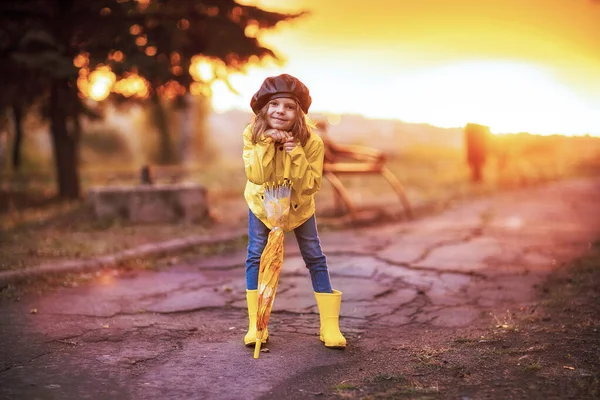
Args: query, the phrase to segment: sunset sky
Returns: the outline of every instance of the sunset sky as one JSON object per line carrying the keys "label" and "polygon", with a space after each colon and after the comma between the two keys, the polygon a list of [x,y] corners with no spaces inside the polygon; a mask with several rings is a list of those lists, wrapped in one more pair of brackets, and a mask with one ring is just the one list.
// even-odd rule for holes
{"label": "sunset sky", "polygon": [[246,75],[233,76],[231,81],[241,95],[234,95],[222,85],[215,86],[214,103],[216,111],[234,108],[249,110],[248,102],[265,77],[285,72],[297,76],[310,88],[313,98],[312,112],[339,113],[355,113],[377,118],[395,118],[410,122],[424,122],[443,127],[459,127],[468,122],[477,122],[490,126],[495,133],[527,131],[534,133],[592,134],[600,136],[600,3],[586,0],[373,0],[362,2],[335,0],[239,0],[240,3],[256,5],[270,10],[292,12],[307,9],[311,14],[260,37],[261,41],[274,49],[287,63],[282,67],[251,68]]}

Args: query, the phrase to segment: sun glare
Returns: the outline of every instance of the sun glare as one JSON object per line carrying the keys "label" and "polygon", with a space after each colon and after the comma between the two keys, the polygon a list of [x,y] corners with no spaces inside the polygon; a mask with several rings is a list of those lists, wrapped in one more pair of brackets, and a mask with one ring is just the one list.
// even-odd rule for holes
{"label": "sun glare", "polygon": [[399,119],[406,122],[426,123],[442,127],[462,127],[470,122],[490,126],[493,133],[506,133],[527,132],[539,134],[585,134],[600,135],[600,116],[595,105],[585,101],[543,68],[525,63],[498,61],[472,61],[410,71],[395,70],[378,73],[352,65],[337,70],[335,76],[317,67],[294,65],[281,69],[250,69],[247,76],[236,75],[231,78],[232,85],[242,94],[238,95],[231,93],[225,85],[214,87],[213,100],[215,110],[221,112],[231,108],[249,109],[247,103],[265,77],[285,72],[298,75],[311,89],[313,96],[312,111],[339,114],[349,113],[360,114],[370,118]]}
{"label": "sun glare", "polygon": [[[101,101],[107,98],[111,92],[120,94],[125,97],[148,98],[150,94],[150,84],[144,77],[132,72],[128,73],[118,81],[109,66],[101,65],[90,72],[87,66],[89,61],[85,55],[77,55],[72,63],[80,69],[77,85],[82,95],[96,101]],[[189,72],[194,80],[190,87],[191,95],[201,95],[210,96],[212,92],[211,86],[215,78],[214,70],[223,67],[219,63],[203,57],[193,57]],[[156,90],[167,99],[172,99],[179,95],[185,94],[187,89],[174,81],[168,81]],[[179,57],[178,53],[173,53],[170,58],[174,64],[179,64]]]}
{"label": "sun glare", "polygon": [[555,80],[551,74],[541,68],[527,64],[499,62],[468,62],[430,69],[416,74],[399,75],[392,85],[392,93],[409,93],[396,97],[395,108],[400,118],[408,121],[425,122],[444,127],[464,126],[468,121],[489,125],[494,133],[503,133],[524,131],[541,134],[563,133],[578,134],[592,133],[589,127],[596,127],[596,133],[600,133],[600,116],[593,107],[587,104],[564,85]]}
{"label": "sun glare", "polygon": [[[594,105],[584,101],[543,68],[529,64],[513,62],[472,61],[408,72],[396,71],[393,75],[366,73],[362,70],[350,67],[337,73],[335,77],[320,73],[318,68],[306,68],[301,76],[313,94],[313,111],[334,114],[354,113],[371,118],[399,119],[406,122],[426,123],[442,127],[461,127],[470,122],[490,126],[492,133],[529,132],[539,134],[583,134],[600,135],[600,115]],[[211,64],[198,57],[189,69],[196,83],[190,89],[192,94],[212,95],[213,110],[223,112],[233,108],[248,110],[248,102],[265,77],[285,72],[297,74],[295,70],[290,71],[276,67],[250,67],[245,75],[233,74],[229,77],[231,84],[240,94],[233,93],[225,83],[219,80],[203,83],[213,79]],[[108,67],[102,66],[88,74],[83,67],[78,85],[82,93],[93,100],[102,101],[112,91],[128,97],[134,96],[144,98],[149,94],[149,84],[136,73],[118,81]],[[185,88],[170,82],[159,89],[168,98],[185,93]]]}
{"label": "sun glare", "polygon": [[[309,86],[313,100],[310,112],[330,115],[359,114],[369,118],[394,119],[415,123],[425,123],[446,128],[463,127],[468,123],[479,123],[490,127],[493,133],[528,133],[600,136],[600,81],[596,72],[600,63],[597,50],[596,21],[600,7],[581,4],[574,6],[567,0],[554,0],[540,10],[543,1],[495,0],[485,5],[473,0],[466,0],[450,6],[444,0],[435,0],[427,7],[407,0],[392,2],[384,0],[367,3],[324,2],[317,0],[237,0],[243,4],[284,12],[310,10],[311,14],[300,23],[283,24],[276,29],[257,32],[253,26],[248,33],[257,34],[262,44],[272,49],[286,60],[284,64],[247,66],[244,73],[230,73],[223,63],[201,56],[194,57],[188,71],[183,71],[179,53],[169,55],[174,76],[189,73],[194,80],[188,88],[169,81],[157,90],[168,98],[188,92],[211,97],[214,112],[239,109],[249,112],[249,100],[266,77],[284,73],[295,75]],[[113,92],[144,98],[150,94],[150,87],[143,77],[133,74],[118,81],[110,69],[91,67],[86,54],[80,54],[72,62],[81,71],[78,83],[81,95],[100,101]],[[498,18],[505,19],[505,26],[487,25]],[[110,60],[120,62],[124,55],[114,51]],[[139,36],[141,27],[133,25],[130,34]],[[146,54],[156,55],[157,48],[147,47]],[[234,93],[221,79],[227,79],[238,93]],[[148,0],[136,0],[141,7],[149,5]],[[389,10],[400,10],[404,12],[398,16]],[[366,9],[372,9],[368,17],[364,15]],[[331,15],[341,12],[335,20]]]}
{"label": "sun glare", "polygon": [[189,69],[189,71],[194,80],[207,82],[213,79],[214,75],[213,70],[213,63],[208,59],[201,57],[197,56],[192,58],[192,63]]}
{"label": "sun glare", "polygon": [[[600,59],[598,55],[600,6],[585,1],[555,0],[489,0],[484,2],[473,0],[416,2],[411,0],[359,2],[300,0],[282,2],[275,0],[243,0],[252,5],[311,10],[311,15],[300,23],[284,25],[275,32],[262,34],[261,40],[286,56],[286,66],[274,73],[287,72],[304,80],[313,94],[312,111],[341,114],[352,113],[374,118],[398,119],[408,122],[427,123],[443,127],[463,127],[468,121],[489,125],[494,133],[527,132],[541,134],[600,135]],[[243,96],[228,95],[231,107],[248,109],[247,100],[271,71],[264,71],[257,77],[248,77],[249,88],[239,89]]]}

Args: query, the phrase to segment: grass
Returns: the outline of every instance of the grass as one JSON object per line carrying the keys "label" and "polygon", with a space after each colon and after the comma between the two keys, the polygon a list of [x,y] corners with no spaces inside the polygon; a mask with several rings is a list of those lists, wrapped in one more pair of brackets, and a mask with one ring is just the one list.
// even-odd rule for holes
{"label": "grass", "polygon": [[442,366],[442,362],[439,357],[449,350],[446,348],[436,348],[429,346],[425,346],[417,351],[415,354],[415,357],[421,365],[434,368]]}
{"label": "grass", "polygon": [[347,383],[341,383],[339,384],[334,386],[333,389],[336,391],[342,391],[351,390],[355,388],[355,386],[351,384]]}
{"label": "grass", "polygon": [[439,393],[439,387],[436,385],[429,386],[423,385],[417,381],[403,376],[393,376],[386,376],[382,379],[374,379],[373,382],[378,383],[385,382],[385,384],[389,386],[385,392],[372,397],[374,399],[393,399],[400,395],[413,395],[413,398],[422,399],[426,399],[428,394]]}
{"label": "grass", "polygon": [[[84,202],[54,202],[54,184],[50,166],[36,164],[27,166],[22,173],[14,173],[9,170],[0,171],[0,241],[0,270],[17,269],[46,262],[69,259],[88,258],[122,250],[150,242],[155,242],[193,235],[210,234],[212,227],[208,224],[170,224],[132,225],[120,220],[95,221],[91,216],[91,211]],[[502,170],[495,158],[490,159],[485,170],[486,181],[473,185],[469,180],[469,173],[462,150],[429,146],[415,146],[389,159],[388,166],[404,185],[409,199],[415,208],[423,206],[428,212],[442,209],[452,202],[492,193],[496,191],[580,175],[599,170],[600,139],[541,138],[532,136],[525,139],[533,142],[518,148]],[[246,209],[242,194],[245,181],[244,174],[237,162],[222,160],[214,164],[186,167],[158,167],[153,170],[157,182],[190,181],[207,186],[211,210],[220,222],[243,226]],[[396,195],[382,177],[374,176],[342,177],[356,206],[369,204],[382,207],[398,201]],[[120,166],[112,164],[110,169],[89,165],[81,170],[83,193],[92,186],[112,184],[136,184],[140,171],[126,164]],[[333,207],[333,188],[325,180],[317,197],[318,213]],[[542,148],[541,152],[531,153],[530,149],[535,146]],[[328,230],[327,220],[322,220],[320,226]],[[529,156],[524,161],[520,155]]]}
{"label": "grass", "polygon": [[541,370],[542,369],[542,365],[539,359],[536,360],[524,359],[525,360],[518,364],[527,372],[536,372]]}
{"label": "grass", "polygon": [[507,331],[518,332],[519,330],[518,324],[514,317],[514,314],[510,310],[506,310],[505,314],[499,315],[492,313],[490,313],[494,321],[493,327],[501,329]]}
{"label": "grass", "polygon": [[90,213],[85,205],[73,204],[66,207],[58,207],[44,210],[41,216],[29,215],[26,211],[19,222],[11,221],[8,235],[3,236],[0,251],[0,270],[10,270],[26,267],[34,264],[69,259],[82,259],[109,254],[148,243],[173,239],[179,237],[209,233],[209,227],[200,225],[190,224],[131,225],[119,220],[97,222],[90,218]]}
{"label": "grass", "polygon": [[[359,386],[352,384],[343,383],[336,385],[332,388],[336,394],[338,398],[359,398],[365,400],[374,400],[395,399],[401,396],[411,396],[410,399],[431,399],[429,395],[439,393],[439,388],[435,385],[429,386],[425,386],[415,380],[402,375],[378,374]],[[374,393],[370,393],[373,386],[382,389]]]}
{"label": "grass", "polygon": [[473,344],[477,343],[477,340],[472,338],[464,337],[458,337],[454,339],[454,343],[461,344]]}

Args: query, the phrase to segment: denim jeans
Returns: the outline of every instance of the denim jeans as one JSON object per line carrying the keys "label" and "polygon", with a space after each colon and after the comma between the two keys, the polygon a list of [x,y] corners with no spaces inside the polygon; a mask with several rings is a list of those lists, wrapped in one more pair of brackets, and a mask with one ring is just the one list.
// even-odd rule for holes
{"label": "denim jeans", "polygon": [[[325,293],[332,293],[326,258],[322,251],[318,235],[315,216],[313,215],[305,222],[294,230],[294,233],[303,259],[309,271],[314,292]],[[270,230],[249,210],[248,225],[248,234],[249,238],[246,263],[246,286],[248,290],[256,290],[258,287],[258,280],[260,260],[263,251],[267,243],[268,237]]]}

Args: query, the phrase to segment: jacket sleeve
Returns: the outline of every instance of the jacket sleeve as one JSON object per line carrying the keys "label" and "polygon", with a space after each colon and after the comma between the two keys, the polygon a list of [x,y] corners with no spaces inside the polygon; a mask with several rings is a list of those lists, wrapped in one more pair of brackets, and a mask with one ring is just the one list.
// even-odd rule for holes
{"label": "jacket sleeve", "polygon": [[243,157],[246,175],[249,181],[257,185],[261,185],[268,181],[273,179],[272,176],[274,172],[273,164],[273,160],[275,152],[274,146],[265,140],[260,140],[255,144],[252,143],[252,133],[251,124],[244,130],[243,137],[244,146],[243,149]]}
{"label": "jacket sleeve", "polygon": [[296,146],[290,154],[292,162],[290,172],[290,178],[293,183],[293,187],[298,193],[300,203],[304,203],[309,198],[319,191],[322,182],[324,155],[324,146],[321,138],[313,134],[315,137],[311,138],[305,147],[300,146]]}

